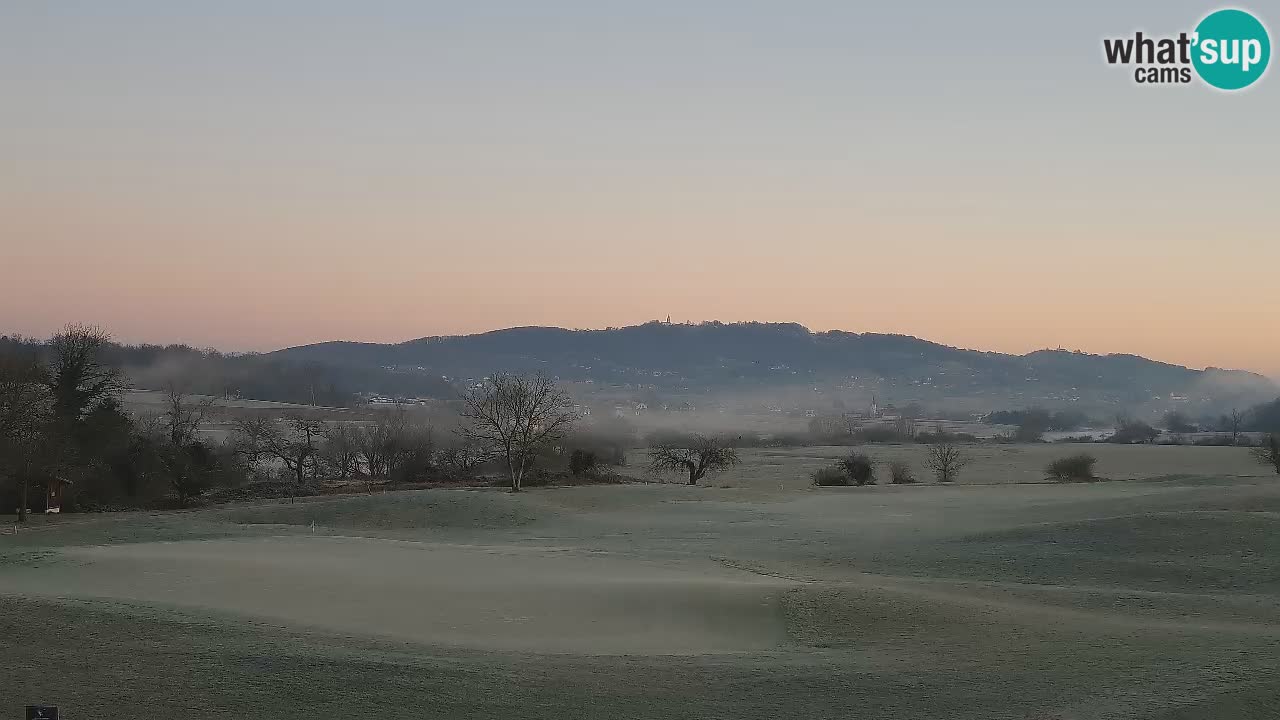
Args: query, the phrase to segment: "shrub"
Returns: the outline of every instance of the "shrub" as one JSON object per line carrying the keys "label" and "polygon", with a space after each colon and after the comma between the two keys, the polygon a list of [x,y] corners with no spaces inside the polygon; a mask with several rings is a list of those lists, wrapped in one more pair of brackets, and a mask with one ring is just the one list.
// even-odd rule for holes
{"label": "shrub", "polygon": [[1252,453],[1257,461],[1274,469],[1277,474],[1280,474],[1280,434],[1272,433],[1264,437],[1258,445],[1252,449]]}
{"label": "shrub", "polygon": [[812,477],[815,485],[820,486],[849,486],[852,482],[848,475],[841,468],[832,466],[833,467],[824,467],[813,473]]}
{"label": "shrub", "polygon": [[1197,446],[1232,446],[1239,443],[1229,434],[1216,434],[1211,436],[1198,438],[1193,441],[1193,444]]}
{"label": "shrub", "polygon": [[437,469],[434,461],[435,455],[435,446],[429,428],[406,427],[395,436],[387,457],[387,472],[388,480],[393,483],[421,481],[437,475]]}
{"label": "shrub", "polygon": [[803,447],[812,444],[812,437],[806,433],[798,432],[780,432],[774,434],[770,437],[762,442],[762,446],[767,447]]}
{"label": "shrub", "polygon": [[914,441],[914,437],[910,434],[894,428],[886,427],[873,427],[856,430],[852,436],[852,442],[859,444],[898,443],[908,443]]}
{"label": "shrub", "polygon": [[465,441],[459,444],[444,447],[439,452],[436,459],[445,478],[451,480],[459,480],[468,479],[475,475],[485,463],[492,459],[492,453],[485,447],[477,443],[469,441]]}
{"label": "shrub", "polygon": [[1160,432],[1145,422],[1122,420],[1115,432],[1106,442],[1121,444],[1134,444],[1151,443],[1159,436]]}
{"label": "shrub", "polygon": [[1012,437],[1015,442],[1034,443],[1038,443],[1043,441],[1043,435],[1045,431],[1042,426],[1029,424],[1023,424],[1017,428]]}
{"label": "shrub", "polygon": [[625,464],[627,448],[634,444],[634,434],[628,434],[623,430],[598,427],[593,427],[588,430],[578,431],[571,434],[564,444],[583,452],[594,454],[597,464],[602,470],[605,465],[620,466]]}
{"label": "shrub", "polygon": [[572,451],[569,461],[569,471],[574,476],[581,476],[595,471],[599,464],[599,460],[594,452],[584,450],[576,449]]}
{"label": "shrub", "polygon": [[874,474],[874,462],[866,453],[853,452],[838,462],[838,467],[845,473],[853,484],[860,486],[877,484]]}
{"label": "shrub", "polygon": [[889,463],[889,470],[892,484],[915,484],[917,480],[911,467],[904,461],[897,460]]}
{"label": "shrub", "polygon": [[943,431],[934,431],[918,433],[915,437],[915,441],[922,444],[957,443],[975,443],[979,440],[976,436],[966,433],[950,433]]}
{"label": "shrub", "polygon": [[1166,428],[1169,432],[1179,434],[1195,432],[1197,428],[1183,413],[1176,411],[1170,411],[1164,415],[1164,423]]}
{"label": "shrub", "polygon": [[1049,477],[1057,481],[1088,480],[1094,478],[1094,468],[1097,462],[1097,458],[1087,453],[1082,453],[1053,460],[1046,468]]}

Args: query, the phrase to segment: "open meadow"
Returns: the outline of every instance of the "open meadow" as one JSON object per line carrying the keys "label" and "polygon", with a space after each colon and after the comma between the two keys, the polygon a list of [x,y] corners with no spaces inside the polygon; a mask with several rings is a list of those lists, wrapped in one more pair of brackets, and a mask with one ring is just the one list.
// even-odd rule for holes
{"label": "open meadow", "polygon": [[[1240,448],[1204,446],[1120,445],[1100,443],[1039,443],[1035,444],[982,444],[961,446],[967,461],[956,482],[962,484],[1036,483],[1046,481],[1046,465],[1056,459],[1080,453],[1087,453],[1099,459],[1095,471],[1099,477],[1114,480],[1148,479],[1174,476],[1265,477],[1272,473]],[[841,446],[746,449],[738,451],[744,462],[732,472],[710,478],[710,483],[729,487],[793,490],[801,489],[810,483],[810,473],[850,453],[853,448]],[[888,482],[885,466],[892,461],[904,461],[921,482],[930,482],[930,472],[926,465],[928,445],[912,443],[897,445],[867,445],[856,448],[878,462],[877,473],[880,483]]]}
{"label": "open meadow", "polygon": [[[980,446],[956,485],[813,488],[807,475],[848,449],[746,450],[741,466],[695,487],[672,483],[536,488],[517,494],[488,489],[438,489],[233,505],[198,510],[39,517],[23,531],[0,536],[0,715],[35,701],[59,704],[66,718],[218,717],[329,718],[999,718],[1080,720],[1098,718],[1272,718],[1280,714],[1280,482],[1238,448],[1042,446]],[[1098,455],[1098,474],[1116,482],[1044,484],[1045,462],[1084,449]],[[918,445],[869,449],[877,460],[905,459],[925,474]]]}

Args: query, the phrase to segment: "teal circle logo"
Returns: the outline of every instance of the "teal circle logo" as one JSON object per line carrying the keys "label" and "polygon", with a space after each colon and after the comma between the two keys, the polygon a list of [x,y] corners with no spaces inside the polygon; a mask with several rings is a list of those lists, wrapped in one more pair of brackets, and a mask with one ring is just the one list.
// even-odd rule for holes
{"label": "teal circle logo", "polygon": [[1265,73],[1270,57],[1270,40],[1265,26],[1250,13],[1236,9],[1222,9],[1207,15],[1196,27],[1193,41],[1192,62],[1199,76],[1208,84],[1216,88],[1230,91],[1242,89],[1253,84]]}

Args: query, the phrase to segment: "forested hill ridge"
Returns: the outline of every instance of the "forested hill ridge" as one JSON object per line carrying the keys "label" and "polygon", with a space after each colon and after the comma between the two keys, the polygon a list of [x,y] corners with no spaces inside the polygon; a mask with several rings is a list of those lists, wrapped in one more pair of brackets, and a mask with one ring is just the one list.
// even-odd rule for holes
{"label": "forested hill ridge", "polygon": [[710,391],[759,387],[827,385],[868,390],[887,386],[920,399],[951,397],[1137,404],[1170,397],[1215,404],[1237,404],[1274,398],[1280,391],[1269,379],[1251,372],[1211,368],[1198,370],[1132,355],[1096,355],[1076,351],[1044,350],[1018,355],[962,349],[903,335],[837,331],[813,332],[798,324],[708,322],[697,324],[654,323],[601,330],[573,330],[551,327],[520,327],[464,336],[428,337],[395,344],[327,342],[280,350],[268,357],[354,368],[380,368],[458,378],[479,377],[496,370],[541,371],[569,381],[651,386],[669,390]]}
{"label": "forested hill ridge", "polygon": [[[704,397],[690,404],[706,407],[709,393],[721,406],[762,404],[819,409],[876,397],[882,402],[920,402],[934,409],[946,407],[975,411],[1034,406],[1072,406],[1092,412],[1184,405],[1194,415],[1217,412],[1276,400],[1280,387],[1255,373],[1215,369],[1197,370],[1134,356],[1044,350],[1018,355],[960,349],[908,336],[836,331],[814,333],[797,324],[736,323],[652,324],[600,330],[522,327],[464,336],[424,338],[396,344],[326,342],[259,354],[228,354],[181,345],[107,345],[104,360],[123,369],[132,387],[160,390],[173,383],[195,393],[309,404],[346,406],[375,394],[397,397],[454,399],[467,382],[499,370],[539,371],[575,385],[575,392],[624,399]],[[0,335],[0,355],[50,352],[42,340]]]}

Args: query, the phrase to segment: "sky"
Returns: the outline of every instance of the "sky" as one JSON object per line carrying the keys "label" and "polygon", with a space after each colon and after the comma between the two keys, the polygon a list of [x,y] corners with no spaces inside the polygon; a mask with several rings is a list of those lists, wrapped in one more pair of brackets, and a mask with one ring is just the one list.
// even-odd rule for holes
{"label": "sky", "polygon": [[[1279,77],[1274,67],[1253,89],[1227,94],[1200,85],[1138,86],[1129,70],[1104,63],[1102,38],[1187,31],[1218,5],[1182,1],[909,3],[611,0],[357,2],[9,0],[0,10],[0,331],[44,336],[69,321],[97,323],[123,341],[176,342],[234,350],[263,350],[333,339],[388,341],[526,325],[605,328],[656,319],[799,322],[811,328],[904,333],[963,347],[1019,353],[1046,347],[1135,353],[1186,365],[1243,368],[1280,376],[1280,202]],[[1252,8],[1273,28],[1280,26],[1280,4]]]}

